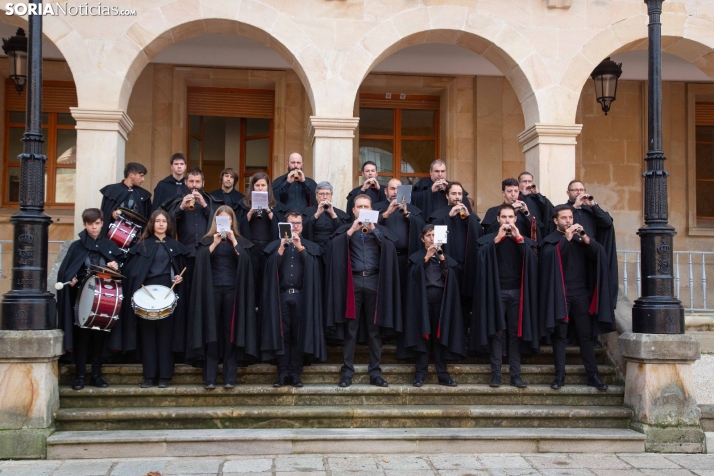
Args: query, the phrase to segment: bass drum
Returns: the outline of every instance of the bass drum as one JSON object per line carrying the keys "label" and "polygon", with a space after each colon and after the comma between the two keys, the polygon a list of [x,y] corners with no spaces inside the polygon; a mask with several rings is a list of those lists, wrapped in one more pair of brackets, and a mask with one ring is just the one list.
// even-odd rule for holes
{"label": "bass drum", "polygon": [[106,275],[89,274],[82,283],[75,308],[75,324],[81,327],[109,331],[118,320],[123,298],[121,282]]}

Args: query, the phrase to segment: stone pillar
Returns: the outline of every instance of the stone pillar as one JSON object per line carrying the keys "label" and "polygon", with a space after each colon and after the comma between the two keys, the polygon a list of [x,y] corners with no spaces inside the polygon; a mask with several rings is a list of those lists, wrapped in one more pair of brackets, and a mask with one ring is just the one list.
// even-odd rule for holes
{"label": "stone pillar", "polygon": [[562,125],[556,124],[542,124],[538,123],[519,134],[518,139],[523,146],[523,151],[526,156],[526,170],[532,173],[539,192],[549,198],[554,205],[565,203],[567,199],[566,191],[569,181],[578,178],[575,167],[576,139],[583,126],[579,124]]}
{"label": "stone pillar", "polygon": [[101,195],[98,190],[109,184],[117,183],[123,179],[123,172],[125,157],[125,144],[129,133],[134,124],[123,110],[100,110],[77,108],[71,108],[72,114],[76,121],[77,139],[76,183],[75,200],[75,234],[83,229],[81,215],[84,209],[94,207],[99,208],[101,204]]}
{"label": "stone pillar", "polygon": [[700,410],[696,401],[694,383],[691,366],[700,356],[699,343],[697,339],[688,335],[638,334],[628,332],[619,336],[619,345],[622,356],[627,361],[624,404],[635,412],[630,427],[646,435],[645,449],[649,452],[703,453],[705,436],[700,424]]}
{"label": "stone pillar", "polygon": [[314,180],[319,183],[321,181],[329,181],[334,188],[333,201],[337,207],[344,210],[347,195],[352,189],[354,171],[353,158],[353,147],[354,133],[360,119],[355,117],[341,118],[332,118],[311,116],[309,120],[309,129],[310,139],[313,145],[313,160]]}
{"label": "stone pillar", "polygon": [[0,331],[0,459],[37,458],[46,458],[46,439],[54,431],[53,416],[59,407],[58,372],[58,359],[62,352],[63,331],[57,330],[34,331]]}

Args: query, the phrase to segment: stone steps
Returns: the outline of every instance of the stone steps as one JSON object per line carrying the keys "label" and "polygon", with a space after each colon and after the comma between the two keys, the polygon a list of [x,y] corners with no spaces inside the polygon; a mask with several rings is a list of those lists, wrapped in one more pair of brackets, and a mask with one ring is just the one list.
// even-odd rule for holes
{"label": "stone steps", "polygon": [[[141,364],[124,364],[122,365],[105,365],[102,370],[104,379],[111,385],[138,385],[143,379]],[[460,384],[489,384],[491,376],[490,366],[485,364],[459,364],[449,365],[449,370],[453,378]],[[315,364],[305,367],[301,379],[306,384],[338,384],[341,364]],[[237,384],[260,384],[271,385],[276,379],[276,367],[268,364],[259,364],[238,370]],[[414,377],[414,366],[407,364],[385,364],[381,366],[383,377],[391,384],[411,384]],[[522,378],[528,384],[550,384],[553,378],[553,365],[531,365],[522,365]],[[192,384],[199,385],[203,383],[202,369],[181,364],[176,366],[172,384]],[[584,368],[580,365],[567,365],[566,369],[567,375],[566,384],[586,384],[587,379]],[[615,384],[617,377],[615,368],[610,365],[600,365],[599,369],[601,378],[608,384]],[[60,384],[71,385],[75,373],[74,366],[68,365],[61,368]],[[355,365],[356,374],[353,379],[354,383],[369,383],[366,364]],[[437,377],[432,364],[425,384],[437,384]],[[502,380],[506,385],[509,380],[509,367],[505,364],[502,368],[503,376]],[[222,379],[219,375],[218,383],[222,383]]]}
{"label": "stone steps", "polygon": [[531,385],[523,390],[507,385],[495,389],[483,384],[467,384],[452,388],[438,385],[428,385],[418,388],[408,385],[394,385],[384,388],[361,384],[355,384],[347,388],[341,388],[336,385],[317,385],[309,384],[302,388],[288,386],[279,388],[263,385],[241,385],[229,390],[222,388],[207,390],[197,385],[176,385],[163,389],[156,387],[142,389],[135,385],[116,385],[104,389],[89,387],[79,391],[64,386],[60,388],[61,408],[136,408],[143,407],[164,408],[168,407],[299,406],[402,405],[406,406],[439,405],[566,405],[575,406],[598,405],[622,405],[624,387],[612,386],[605,393],[584,385],[571,385],[555,391],[546,385]]}
{"label": "stone steps", "polygon": [[182,457],[246,455],[326,454],[344,453],[381,454],[407,453],[418,454],[459,453],[535,453],[539,452],[628,453],[644,452],[644,435],[628,429],[605,428],[601,429],[545,428],[412,428],[408,429],[386,428],[370,429],[353,428],[349,429],[262,429],[100,431],[59,431],[47,439],[47,459],[106,458],[109,453],[114,458],[159,457]]}
{"label": "stone steps", "polygon": [[59,431],[76,431],[138,430],[270,428],[515,428],[628,428],[632,414],[630,410],[620,406],[517,405],[367,405],[307,406],[225,406],[205,407],[71,408],[57,410],[56,419]]}

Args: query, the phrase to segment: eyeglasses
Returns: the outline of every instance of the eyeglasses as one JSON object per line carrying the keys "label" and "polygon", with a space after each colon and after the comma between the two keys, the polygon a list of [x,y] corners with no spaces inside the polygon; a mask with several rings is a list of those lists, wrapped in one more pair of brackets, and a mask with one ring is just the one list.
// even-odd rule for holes
{"label": "eyeglasses", "polygon": [[582,193],[586,192],[586,190],[585,188],[582,188],[578,189],[571,189],[567,191],[574,192]]}

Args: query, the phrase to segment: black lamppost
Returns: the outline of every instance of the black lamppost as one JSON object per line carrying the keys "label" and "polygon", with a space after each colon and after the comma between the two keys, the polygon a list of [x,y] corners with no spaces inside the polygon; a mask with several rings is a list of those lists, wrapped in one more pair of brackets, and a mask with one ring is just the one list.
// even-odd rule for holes
{"label": "black lamppost", "polygon": [[17,92],[21,95],[27,80],[27,63],[28,41],[23,28],[18,28],[16,35],[6,39],[2,39],[3,43],[2,48],[8,58],[9,64],[10,78],[14,81]]}
{"label": "black lamppost", "polygon": [[[26,129],[23,139],[24,145],[23,153],[19,157],[21,164],[20,193],[19,200],[20,210],[9,220],[13,225],[13,261],[11,290],[4,295],[0,307],[0,330],[39,330],[56,328],[56,307],[53,295],[47,291],[48,231],[51,220],[44,212],[44,197],[45,193],[44,178],[46,157],[42,154],[43,138],[41,126],[42,70],[42,15],[29,15],[29,70],[27,76]],[[40,5],[42,0],[30,0],[34,4]]]}
{"label": "black lamppost", "polygon": [[648,35],[649,39],[648,96],[648,151],[646,156],[647,170],[644,174],[644,207],[645,225],[638,230],[641,243],[641,254],[642,296],[635,301],[632,311],[632,320],[633,332],[638,333],[667,334],[684,334],[684,311],[679,300],[674,297],[673,275],[673,238],[676,232],[668,223],[667,173],[664,169],[665,156],[662,150],[661,27],[660,18],[663,0],[645,0],[649,16]]}
{"label": "black lamppost", "polygon": [[615,101],[618,81],[622,73],[622,63],[616,63],[608,57],[604,60],[595,68],[591,74],[595,87],[596,100],[601,104],[603,112],[607,115],[610,109],[611,103]]}

